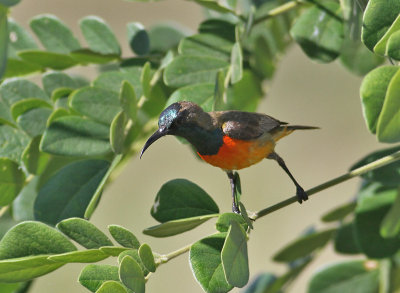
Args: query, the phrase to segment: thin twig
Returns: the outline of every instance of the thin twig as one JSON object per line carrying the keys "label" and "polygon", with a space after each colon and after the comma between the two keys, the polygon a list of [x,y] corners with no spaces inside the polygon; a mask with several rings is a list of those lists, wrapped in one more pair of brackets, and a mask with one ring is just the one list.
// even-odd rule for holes
{"label": "thin twig", "polygon": [[297,0],[293,0],[277,7],[269,11],[268,14],[266,14],[261,17],[254,20],[253,25],[253,26],[264,21],[270,19],[268,18],[274,17],[281,14],[285,13],[299,6],[300,5],[304,4],[304,2]]}
{"label": "thin twig", "polygon": [[[355,177],[384,166],[388,164],[392,163],[400,159],[400,151],[395,153],[384,157],[375,161],[353,170],[340,176],[323,183],[312,188],[307,191],[308,196],[310,196],[326,189]],[[252,220],[256,220],[273,212],[283,208],[298,201],[297,198],[298,197],[294,196],[278,203],[254,213],[251,218]]]}

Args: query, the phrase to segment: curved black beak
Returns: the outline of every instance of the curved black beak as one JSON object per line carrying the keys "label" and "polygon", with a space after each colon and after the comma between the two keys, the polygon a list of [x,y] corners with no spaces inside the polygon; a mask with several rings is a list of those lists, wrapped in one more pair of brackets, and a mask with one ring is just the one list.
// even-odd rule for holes
{"label": "curved black beak", "polygon": [[154,133],[153,133],[149,139],[146,142],[144,146],[141,151],[140,158],[141,158],[143,154],[150,145],[160,138],[166,135],[168,133],[165,131],[163,131],[159,129]]}

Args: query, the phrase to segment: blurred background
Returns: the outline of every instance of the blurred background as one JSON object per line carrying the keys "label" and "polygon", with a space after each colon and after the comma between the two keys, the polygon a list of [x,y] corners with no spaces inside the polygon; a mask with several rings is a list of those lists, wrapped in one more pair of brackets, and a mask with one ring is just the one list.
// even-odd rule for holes
{"label": "blurred background", "polygon": [[[268,94],[257,109],[280,120],[298,124],[320,126],[321,130],[297,132],[279,142],[276,150],[285,160],[289,168],[303,187],[307,189],[346,172],[353,163],[366,154],[382,146],[375,141],[375,137],[369,134],[364,124],[359,97],[360,78],[352,75],[337,63],[322,65],[311,62],[294,44],[278,67],[274,80],[268,84]],[[188,147],[181,144],[173,137],[166,137],[152,146],[141,161],[137,158],[132,159],[119,176],[106,190],[92,220],[95,225],[106,232],[109,224],[121,225],[133,231],[143,243],[148,243],[157,253],[168,253],[214,232],[214,222],[210,221],[195,230],[169,238],[156,239],[141,234],[142,229],[156,224],[149,212],[157,192],[164,182],[177,178],[185,178],[198,184],[212,196],[224,213],[231,210],[230,186],[225,173],[196,159]],[[43,13],[55,14],[69,26],[83,43],[78,26],[78,20],[87,15],[98,15],[109,23],[123,47],[124,57],[132,55],[126,41],[126,23],[136,21],[148,26],[163,21],[174,21],[194,31],[203,18],[201,8],[192,2],[172,0],[153,3],[131,3],[120,0],[109,1],[105,0],[62,1],[58,0],[35,0],[22,2],[11,10],[11,16],[28,29],[30,18]],[[353,197],[360,183],[358,179],[352,180],[317,194],[304,204],[294,204],[257,221],[248,243],[251,278],[262,272],[284,273],[286,267],[271,261],[271,256],[310,226],[323,227],[319,219],[323,213]],[[295,189],[289,178],[275,162],[267,160],[240,172],[243,192],[242,199],[249,211],[259,210],[294,195]],[[192,275],[187,253],[159,268],[156,274],[152,275],[147,285],[147,292],[203,292]],[[80,271],[85,265],[70,264],[46,276],[38,279],[34,284],[31,292],[89,292],[76,281]],[[344,258],[333,253],[332,248],[328,246],[291,287],[290,292],[305,292],[310,275],[321,266]],[[116,258],[105,261],[110,264],[116,264]],[[79,72],[80,68],[74,68],[74,72]]]}

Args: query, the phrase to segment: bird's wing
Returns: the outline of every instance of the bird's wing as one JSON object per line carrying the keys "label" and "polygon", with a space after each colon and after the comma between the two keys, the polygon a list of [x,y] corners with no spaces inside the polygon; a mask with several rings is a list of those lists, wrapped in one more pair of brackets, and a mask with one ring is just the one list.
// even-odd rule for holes
{"label": "bird's wing", "polygon": [[282,125],[287,124],[269,116],[264,114],[236,111],[224,111],[222,112],[215,112],[215,116],[224,134],[230,137],[235,139],[246,140],[250,140],[255,139],[278,128]]}

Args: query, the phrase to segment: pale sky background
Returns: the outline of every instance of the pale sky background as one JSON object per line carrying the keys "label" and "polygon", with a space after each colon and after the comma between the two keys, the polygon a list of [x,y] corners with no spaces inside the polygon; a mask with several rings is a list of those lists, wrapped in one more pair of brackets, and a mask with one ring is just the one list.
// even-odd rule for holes
{"label": "pale sky background", "polygon": [[[353,163],[366,154],[378,148],[383,148],[367,130],[362,116],[359,92],[361,79],[351,74],[336,62],[329,65],[315,64],[307,58],[295,44],[279,66],[266,98],[261,103],[258,110],[289,123],[320,126],[321,130],[297,132],[279,142],[276,150],[285,160],[289,168],[302,186],[307,189],[346,172]],[[176,178],[185,178],[198,184],[213,197],[223,212],[231,211],[230,187],[225,174],[218,169],[196,160],[190,150],[171,136],[159,141],[149,149],[143,159],[133,158],[120,175],[107,189],[92,219],[94,224],[106,232],[108,224],[119,224],[133,231],[141,241],[149,244],[158,253],[168,253],[215,232],[213,220],[190,232],[169,238],[157,239],[140,234],[143,229],[156,224],[149,212],[156,194],[163,183]],[[123,46],[123,56],[130,56],[126,41],[125,23],[133,21],[141,22],[146,26],[165,20],[177,22],[195,30],[202,17],[201,8],[192,2],[171,0],[153,3],[131,3],[118,0],[83,0],[79,1],[43,0],[23,1],[12,10],[10,15],[27,28],[30,18],[41,13],[53,13],[68,24],[83,42],[78,25],[78,20],[87,15],[98,15],[109,23]],[[361,180],[353,179],[345,183],[312,196],[309,201],[301,205],[295,204],[257,221],[248,243],[251,278],[264,271],[283,273],[286,266],[271,262],[271,256],[313,224],[318,228],[331,226],[321,224],[319,218],[325,212],[353,197]],[[295,189],[289,178],[275,162],[267,160],[240,172],[243,192],[243,200],[248,210],[259,210],[295,194]],[[186,254],[158,268],[147,284],[147,292],[203,292],[192,275]],[[89,292],[77,282],[78,274],[85,265],[70,264],[36,281],[31,292],[37,293],[50,292],[60,293]],[[346,257],[336,255],[329,246],[304,272],[288,292],[306,292],[307,280],[321,265],[340,260]],[[102,263],[116,264],[115,257]],[[242,292],[235,288],[232,292]]]}

